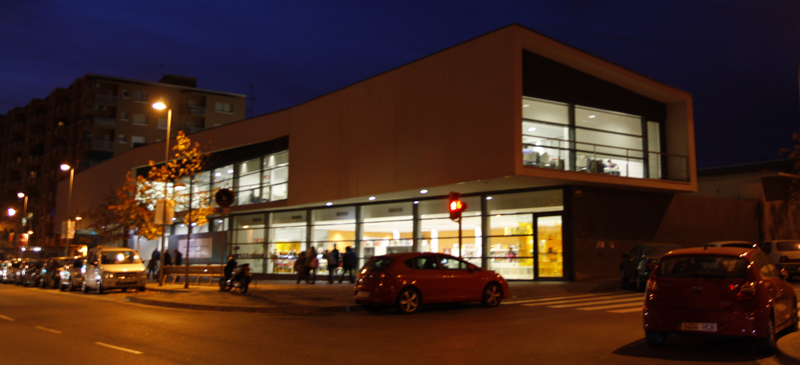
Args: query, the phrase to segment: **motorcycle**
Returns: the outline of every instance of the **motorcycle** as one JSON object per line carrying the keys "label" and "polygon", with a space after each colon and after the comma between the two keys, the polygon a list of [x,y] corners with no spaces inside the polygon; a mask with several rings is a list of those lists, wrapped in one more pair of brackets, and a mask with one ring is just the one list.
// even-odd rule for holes
{"label": "motorcycle", "polygon": [[230,278],[222,277],[220,281],[220,289],[224,291],[229,291],[235,288],[236,289],[240,290],[241,293],[246,293],[248,289],[249,285],[251,281],[251,275],[249,265],[248,263],[236,266],[230,276]]}

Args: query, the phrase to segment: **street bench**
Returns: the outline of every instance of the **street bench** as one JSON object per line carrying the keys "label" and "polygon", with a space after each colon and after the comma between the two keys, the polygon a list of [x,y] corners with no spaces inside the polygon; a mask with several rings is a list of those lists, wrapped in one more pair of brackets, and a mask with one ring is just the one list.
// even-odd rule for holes
{"label": "street bench", "polygon": [[[223,265],[190,265],[188,268],[188,281],[190,285],[214,285],[222,274]],[[179,266],[165,266],[164,269],[165,282],[174,284],[178,282],[183,282],[183,279],[186,275],[186,266],[183,265]]]}

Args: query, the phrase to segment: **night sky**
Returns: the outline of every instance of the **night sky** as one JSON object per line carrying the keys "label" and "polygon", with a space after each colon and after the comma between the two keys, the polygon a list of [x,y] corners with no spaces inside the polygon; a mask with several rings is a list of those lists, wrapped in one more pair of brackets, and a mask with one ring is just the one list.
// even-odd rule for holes
{"label": "night sky", "polygon": [[45,98],[55,87],[66,87],[86,73],[90,73],[157,82],[164,73],[196,77],[200,88],[250,95],[252,84],[255,97],[254,114],[259,115],[290,107],[344,87],[502,27],[516,23],[641,74],[693,94],[698,168],[711,167],[778,159],[778,148],[791,146],[791,132],[800,131],[800,97],[798,93],[798,66],[800,62],[800,0],[681,0],[423,1],[181,1],[95,1],[1,0],[0,9],[0,115],[35,98]]}

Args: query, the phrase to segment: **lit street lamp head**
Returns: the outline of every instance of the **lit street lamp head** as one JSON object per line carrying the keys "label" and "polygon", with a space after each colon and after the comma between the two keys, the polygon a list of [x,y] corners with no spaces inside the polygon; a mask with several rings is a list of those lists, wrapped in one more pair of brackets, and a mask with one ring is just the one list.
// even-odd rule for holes
{"label": "lit street lamp head", "polygon": [[20,192],[17,194],[18,198],[24,198],[25,196],[25,194],[21,192]]}
{"label": "lit street lamp head", "polygon": [[9,217],[13,217],[16,213],[16,210],[12,208],[8,208],[7,212]]}
{"label": "lit street lamp head", "polygon": [[167,108],[166,104],[162,102],[157,102],[153,104],[152,105],[153,108],[158,110],[162,110]]}
{"label": "lit street lamp head", "polygon": [[67,171],[71,169],[71,166],[67,164],[62,164],[61,163],[60,168],[63,171]]}

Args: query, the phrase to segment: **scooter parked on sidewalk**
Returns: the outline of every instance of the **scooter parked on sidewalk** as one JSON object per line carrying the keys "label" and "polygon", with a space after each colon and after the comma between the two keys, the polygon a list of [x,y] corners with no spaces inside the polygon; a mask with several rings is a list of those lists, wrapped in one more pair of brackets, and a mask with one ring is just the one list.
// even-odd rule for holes
{"label": "scooter parked on sidewalk", "polygon": [[251,281],[251,275],[249,265],[248,263],[236,266],[229,277],[223,276],[220,280],[220,290],[227,291],[234,289],[238,289],[242,293],[246,293]]}

